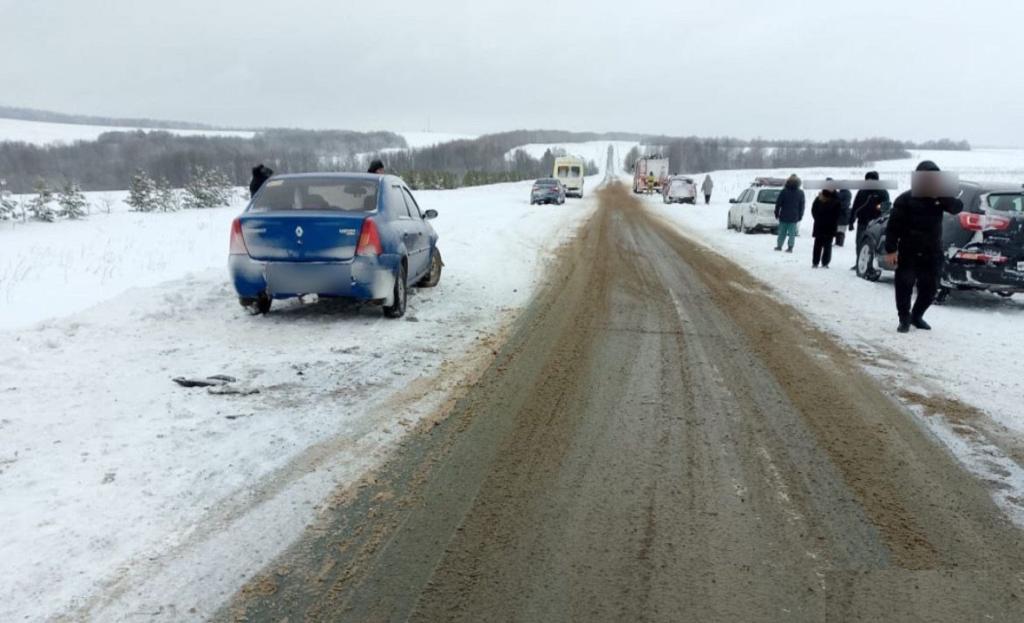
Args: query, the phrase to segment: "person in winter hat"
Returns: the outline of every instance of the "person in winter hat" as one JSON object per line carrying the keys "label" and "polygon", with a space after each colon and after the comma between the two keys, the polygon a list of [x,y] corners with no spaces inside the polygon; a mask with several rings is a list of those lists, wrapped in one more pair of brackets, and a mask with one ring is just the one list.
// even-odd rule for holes
{"label": "person in winter hat", "polygon": [[[890,197],[888,191],[881,189],[876,190],[859,190],[853,200],[848,227],[849,232],[856,228],[855,241],[855,250],[859,253],[862,236],[869,223],[882,215],[884,207],[890,203]],[[865,176],[865,180],[879,181],[879,174],[875,171],[869,171]],[[849,269],[856,270],[856,264]]]}
{"label": "person in winter hat", "polygon": [[[898,332],[907,334],[912,326],[924,330],[932,329],[923,316],[934,301],[938,289],[940,273],[943,261],[942,236],[944,214],[958,214],[964,209],[961,200],[951,197],[927,197],[913,196],[912,192],[908,191],[900,195],[894,203],[886,229],[885,249],[887,263],[896,265],[895,282],[895,296],[899,321]],[[938,172],[939,168],[933,161],[922,161],[917,168],[917,172]],[[913,291],[917,287],[917,297],[911,306]]]}
{"label": "person in winter hat", "polygon": [[845,232],[850,220],[852,197],[852,193],[847,189],[843,188],[838,190],[837,197],[841,206],[841,212],[836,231],[834,234],[835,238],[835,245],[839,247],[843,247],[845,242]]}
{"label": "person in winter hat", "polygon": [[261,163],[252,169],[252,177],[249,185],[250,193],[250,197],[254,196],[266,181],[268,179],[273,176],[274,171],[268,167]]}
{"label": "person in winter hat", "polygon": [[701,189],[704,195],[706,205],[710,203],[711,198],[714,185],[713,181],[709,174],[706,175],[702,183]]}
{"label": "person in winter hat", "polygon": [[827,189],[823,189],[815,199],[812,205],[813,231],[813,237],[814,241],[812,259],[812,268],[818,268],[819,264],[825,268],[829,267],[832,255],[832,247],[838,225],[842,215],[842,204],[837,191]]}
{"label": "person in winter hat", "polygon": [[777,197],[775,205],[775,215],[779,222],[776,251],[781,251],[784,243],[788,237],[788,245],[786,251],[792,254],[799,223],[803,219],[805,208],[805,197],[799,177],[793,174],[787,180],[783,189]]}
{"label": "person in winter hat", "polygon": [[374,159],[370,164],[367,172],[373,174],[383,174],[385,171],[385,167],[383,161],[379,159]]}

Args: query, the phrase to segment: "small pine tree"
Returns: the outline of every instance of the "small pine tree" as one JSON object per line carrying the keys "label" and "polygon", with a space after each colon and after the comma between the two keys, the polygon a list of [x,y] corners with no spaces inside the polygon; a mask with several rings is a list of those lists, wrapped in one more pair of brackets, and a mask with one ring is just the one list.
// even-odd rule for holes
{"label": "small pine tree", "polygon": [[12,220],[16,218],[18,207],[18,203],[14,200],[10,194],[5,192],[0,195],[0,220]]}
{"label": "small pine tree", "polygon": [[161,177],[156,184],[155,209],[165,212],[175,211],[181,209],[181,202],[178,196],[172,188],[166,178]]}
{"label": "small pine tree", "polygon": [[233,192],[230,180],[220,170],[209,170],[197,165],[192,171],[189,182],[185,186],[182,201],[184,207],[191,209],[197,208],[202,209],[230,205]]}
{"label": "small pine tree", "polygon": [[56,219],[56,214],[51,205],[53,198],[53,193],[46,184],[45,180],[41,178],[37,180],[34,189],[37,195],[28,202],[28,211],[32,213],[32,217],[36,220],[47,222],[54,222]]}
{"label": "small pine tree", "polygon": [[131,207],[133,211],[142,212],[153,212],[157,207],[157,201],[158,199],[156,182],[142,169],[138,169],[132,178],[129,187],[129,195],[125,203]]}
{"label": "small pine tree", "polygon": [[88,203],[85,197],[82,193],[78,184],[73,181],[68,181],[61,190],[58,196],[57,201],[60,207],[59,216],[71,219],[77,219],[85,216]]}

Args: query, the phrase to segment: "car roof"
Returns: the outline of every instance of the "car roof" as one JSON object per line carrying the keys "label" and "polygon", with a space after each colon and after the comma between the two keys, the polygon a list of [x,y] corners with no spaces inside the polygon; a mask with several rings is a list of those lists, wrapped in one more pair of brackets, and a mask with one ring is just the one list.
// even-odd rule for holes
{"label": "car roof", "polygon": [[763,177],[758,177],[751,183],[751,187],[766,187],[770,188],[775,187],[784,187],[787,180],[783,178]]}
{"label": "car roof", "polygon": [[388,174],[382,175],[369,173],[347,172],[305,172],[301,173],[277,174],[272,177],[277,180],[286,179],[320,179],[355,180],[378,181],[384,178],[400,179],[396,176]]}
{"label": "car roof", "polygon": [[1002,192],[1020,193],[1024,191],[1024,184],[1019,184],[1003,182],[987,182],[961,181],[961,185],[962,189],[968,189],[975,190],[981,193]]}

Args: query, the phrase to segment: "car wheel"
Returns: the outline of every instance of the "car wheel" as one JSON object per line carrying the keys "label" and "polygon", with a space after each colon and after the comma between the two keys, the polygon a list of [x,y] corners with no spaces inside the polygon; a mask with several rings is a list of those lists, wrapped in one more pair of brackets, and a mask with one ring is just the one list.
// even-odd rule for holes
{"label": "car wheel", "polygon": [[383,307],[384,315],[389,318],[401,318],[406,313],[407,297],[407,270],[404,263],[400,265],[395,284],[393,298],[393,305]]}
{"label": "car wheel", "polygon": [[951,292],[950,288],[944,287],[940,287],[936,295],[935,302],[938,305],[943,305],[948,302]]}
{"label": "car wheel", "polygon": [[254,298],[240,297],[239,302],[244,307],[253,315],[263,315],[269,313],[272,305],[273,299],[265,293],[262,293]]}
{"label": "car wheel", "polygon": [[437,286],[440,280],[443,266],[444,266],[439,249],[435,247],[432,252],[430,271],[417,283],[417,287],[428,288]]}
{"label": "car wheel", "polygon": [[863,242],[858,251],[856,267],[856,274],[860,277],[869,281],[878,281],[881,275],[881,271],[876,267],[875,258],[875,254],[870,242]]}

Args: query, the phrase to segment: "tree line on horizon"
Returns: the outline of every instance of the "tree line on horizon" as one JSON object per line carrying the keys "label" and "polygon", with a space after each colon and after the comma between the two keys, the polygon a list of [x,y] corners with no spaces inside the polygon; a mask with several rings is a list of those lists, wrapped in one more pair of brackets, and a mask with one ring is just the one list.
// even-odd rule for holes
{"label": "tree line on horizon", "polygon": [[[519,148],[529,144],[566,144],[593,141],[636,141],[645,145],[628,153],[627,166],[643,154],[654,153],[669,156],[674,173],[743,168],[771,168],[815,166],[859,166],[875,160],[909,157],[908,149],[970,149],[969,144],[946,139],[918,144],[881,138],[852,141],[776,141],[760,139],[681,137],[649,137],[638,134],[524,130],[492,134],[409,150],[405,139],[396,133],[329,130],[262,130],[250,138],[235,136],[182,136],[163,131],[119,131],[104,133],[94,141],[79,141],[68,144],[37,145],[20,142],[0,142],[0,179],[6,180],[8,192],[30,193],[42,183],[56,189],[72,182],[84,191],[124,190],[139,170],[175,188],[183,188],[191,180],[196,167],[219,172],[235,186],[247,186],[253,165],[264,163],[279,173],[319,171],[364,171],[370,158],[381,157],[390,171],[403,176],[413,188],[454,188],[551,176],[557,149],[536,157]],[[595,163],[587,162],[588,175],[598,171]]]}

